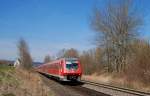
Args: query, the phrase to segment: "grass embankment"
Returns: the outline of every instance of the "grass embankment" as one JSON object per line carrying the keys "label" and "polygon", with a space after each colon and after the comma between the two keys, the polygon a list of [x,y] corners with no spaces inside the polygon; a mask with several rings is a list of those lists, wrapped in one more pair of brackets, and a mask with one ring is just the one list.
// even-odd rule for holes
{"label": "grass embankment", "polygon": [[150,92],[150,85],[146,85],[138,80],[134,81],[136,80],[132,81],[128,80],[126,76],[122,76],[122,75],[119,76],[115,74],[102,74],[100,75],[94,74],[90,75],[84,75],[82,79],[86,80],[95,81],[93,82],[108,84],[120,87],[129,88],[137,90],[145,91],[146,92]]}
{"label": "grass embankment", "polygon": [[20,70],[16,70],[15,68],[7,66],[0,66],[0,96],[54,96],[54,93],[42,82],[41,78],[36,72],[32,71],[28,72],[30,71]]}

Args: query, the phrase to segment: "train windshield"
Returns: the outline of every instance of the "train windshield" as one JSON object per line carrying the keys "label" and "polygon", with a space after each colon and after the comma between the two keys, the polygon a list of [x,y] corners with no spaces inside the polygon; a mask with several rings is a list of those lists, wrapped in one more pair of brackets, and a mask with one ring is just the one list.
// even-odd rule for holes
{"label": "train windshield", "polygon": [[66,64],[66,68],[70,70],[71,69],[78,69],[78,64],[75,60],[75,62],[67,61]]}

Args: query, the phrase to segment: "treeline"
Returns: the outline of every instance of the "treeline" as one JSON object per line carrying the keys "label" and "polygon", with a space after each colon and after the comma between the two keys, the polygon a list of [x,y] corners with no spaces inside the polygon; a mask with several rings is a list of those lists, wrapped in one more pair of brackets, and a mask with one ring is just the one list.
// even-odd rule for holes
{"label": "treeline", "polygon": [[[128,54],[126,60],[126,65],[125,65],[123,70],[121,70],[118,72],[115,67],[115,62],[109,70],[110,66],[108,63],[105,51],[105,49],[101,48],[90,49],[86,51],[80,52],[77,50],[73,48],[69,49],[63,49],[58,53],[61,53],[61,55],[58,54],[58,56],[64,57],[69,58],[67,57],[72,57],[79,58],[82,66],[83,68],[83,74],[86,75],[91,75],[95,73],[101,75],[99,74],[107,73],[118,74],[126,76],[128,80],[138,80],[144,82],[145,84],[149,83],[150,79],[150,46],[149,42],[147,42],[143,40],[136,40],[129,45],[128,45],[130,49],[127,52],[126,50],[126,54]],[[114,58],[114,62],[116,59],[117,58]],[[112,70],[114,71],[109,71]]]}

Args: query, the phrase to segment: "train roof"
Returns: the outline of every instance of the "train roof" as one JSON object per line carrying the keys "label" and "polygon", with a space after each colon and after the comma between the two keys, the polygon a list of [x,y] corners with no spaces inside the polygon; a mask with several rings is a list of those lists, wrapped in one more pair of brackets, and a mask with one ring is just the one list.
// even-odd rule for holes
{"label": "train roof", "polygon": [[63,58],[66,60],[78,60],[78,58]]}
{"label": "train roof", "polygon": [[60,58],[58,59],[50,62],[48,63],[52,63],[59,62],[61,60],[78,60],[78,58]]}
{"label": "train roof", "polygon": [[68,60],[66,61],[71,60],[78,60],[78,58],[60,58],[58,59],[47,63],[37,66],[39,67],[44,65],[56,63],[60,61],[61,60]]}
{"label": "train roof", "polygon": [[78,58],[70,57],[66,57],[62,58],[55,59],[58,60],[64,59],[67,60],[71,60],[69,59],[74,60],[78,60]]}

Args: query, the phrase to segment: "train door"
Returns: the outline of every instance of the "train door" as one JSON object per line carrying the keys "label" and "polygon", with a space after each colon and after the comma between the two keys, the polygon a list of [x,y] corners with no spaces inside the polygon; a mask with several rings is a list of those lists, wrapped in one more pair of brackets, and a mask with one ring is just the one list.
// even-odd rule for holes
{"label": "train door", "polygon": [[63,60],[60,60],[59,65],[59,75],[62,75],[63,71],[63,62],[64,64]]}

